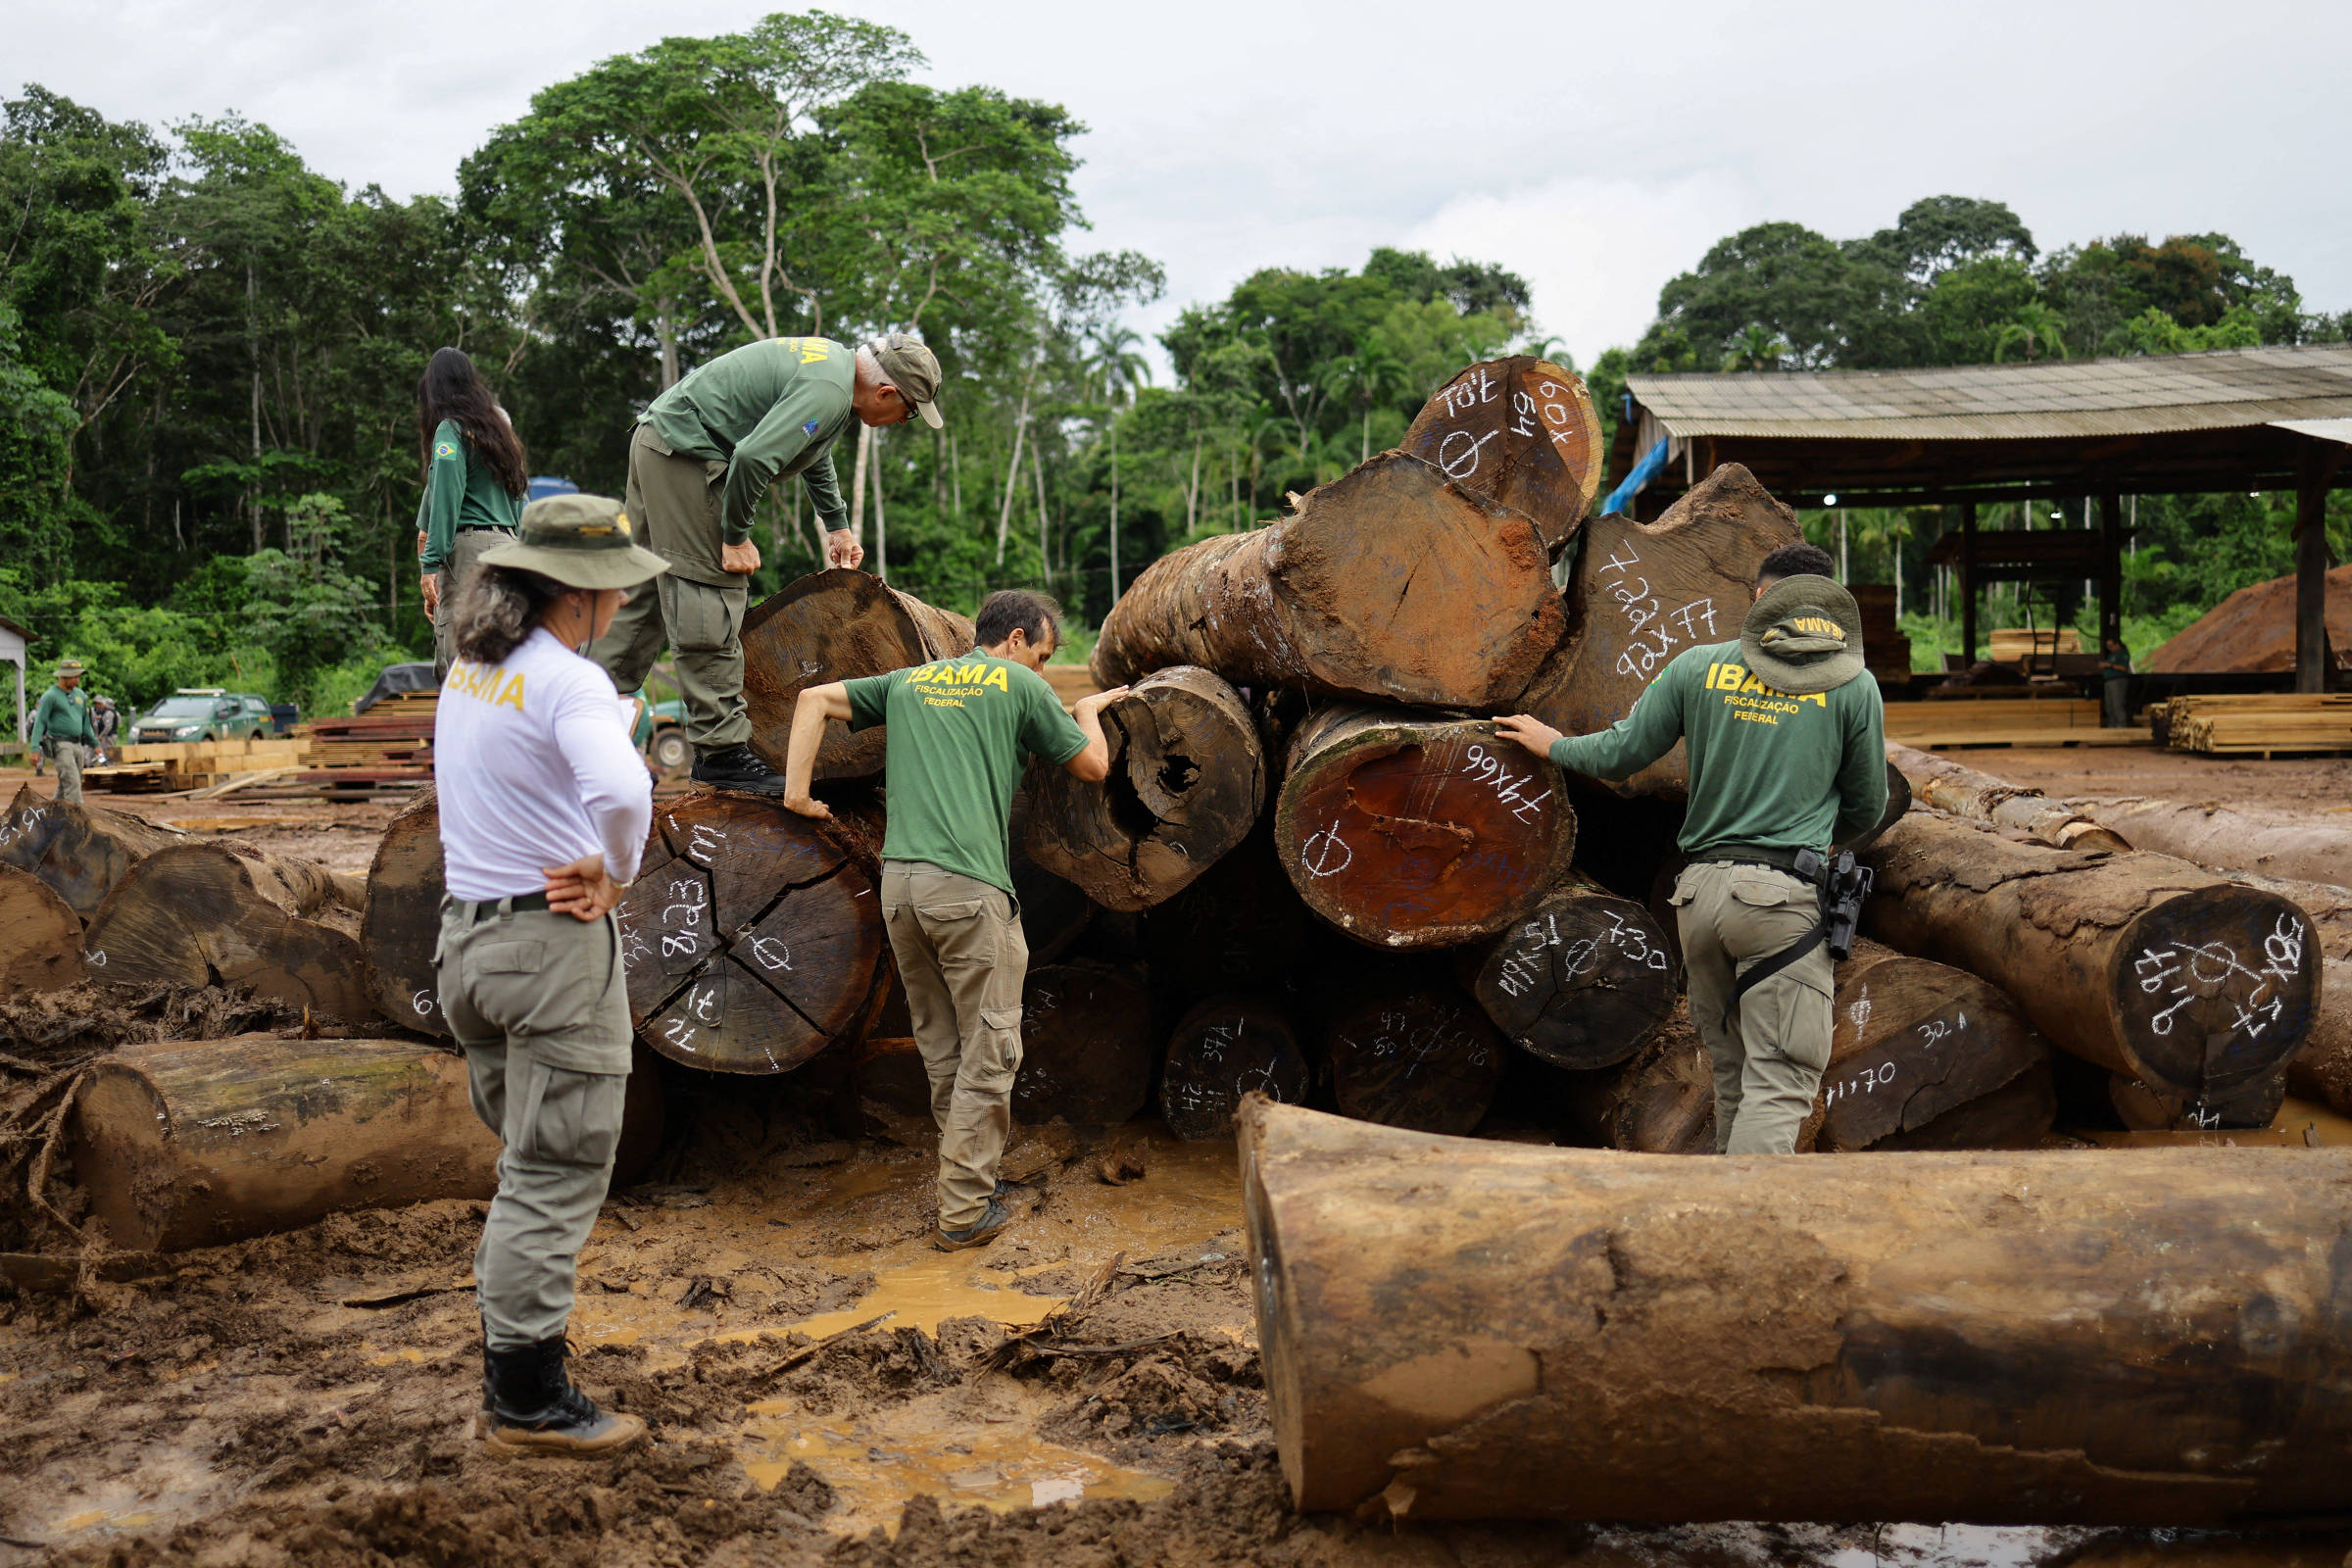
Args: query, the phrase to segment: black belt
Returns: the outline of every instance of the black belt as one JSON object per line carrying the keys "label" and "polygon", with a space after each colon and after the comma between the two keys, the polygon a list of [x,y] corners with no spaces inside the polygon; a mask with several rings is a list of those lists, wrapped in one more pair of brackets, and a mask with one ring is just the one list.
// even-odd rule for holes
{"label": "black belt", "polygon": [[510,537],[515,536],[515,528],[499,525],[467,525],[460,524],[453,531],[457,533],[473,532],[490,532]]}
{"label": "black belt", "polygon": [[498,900],[472,902],[452,900],[453,907],[465,912],[469,921],[476,922],[487,916],[504,910],[514,912],[536,912],[549,910],[549,898],[545,891]]}
{"label": "black belt", "polygon": [[1711,863],[1742,864],[1784,871],[1816,886],[1820,885],[1820,874],[1809,874],[1797,865],[1797,856],[1802,852],[1758,846],[1736,846],[1708,850],[1691,858],[1690,864]]}

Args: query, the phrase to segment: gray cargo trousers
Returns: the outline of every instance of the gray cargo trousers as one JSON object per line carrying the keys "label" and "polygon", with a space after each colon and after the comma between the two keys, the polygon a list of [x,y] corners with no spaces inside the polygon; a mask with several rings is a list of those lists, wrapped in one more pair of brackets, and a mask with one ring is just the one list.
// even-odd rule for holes
{"label": "gray cargo trousers", "polygon": [[454,635],[456,595],[484,552],[514,537],[509,530],[470,526],[454,533],[450,557],[438,576],[438,607],[432,620],[434,631],[434,660],[437,684],[446,682],[448,669],[456,657]]}
{"label": "gray cargo trousers", "polygon": [[477,1300],[488,1347],[505,1351],[563,1336],[574,1301],[576,1261],[605,1199],[621,1130],[632,1033],[616,923],[611,914],[591,923],[544,910],[514,910],[510,901],[477,905],[445,900],[436,966],[444,1014],[467,1057],[473,1109],[503,1143],[498,1183],[475,1257]]}
{"label": "gray cargo trousers", "polygon": [[1801,939],[1820,917],[1816,887],[1793,874],[1764,865],[1701,861],[1682,871],[1672,898],[1685,958],[1690,1015],[1710,1055],[1715,1093],[1715,1140],[1718,1153],[1793,1153],[1798,1134],[1812,1107],[1832,1050],[1834,963],[1824,943],[1744,994],[1727,1026],[1724,1016],[1739,975]]}

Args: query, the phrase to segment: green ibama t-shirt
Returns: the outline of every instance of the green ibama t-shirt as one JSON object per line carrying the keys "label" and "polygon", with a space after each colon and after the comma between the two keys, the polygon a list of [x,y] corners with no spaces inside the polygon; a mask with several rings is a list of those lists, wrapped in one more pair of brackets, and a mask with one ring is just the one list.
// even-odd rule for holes
{"label": "green ibama t-shirt", "polygon": [[887,724],[886,778],[888,816],[883,858],[926,862],[1012,892],[1007,850],[1009,806],[1029,754],[1061,766],[1084,750],[1088,740],[1040,675],[1019,664],[975,650],[964,657],[845,682],[852,709],[851,729]]}

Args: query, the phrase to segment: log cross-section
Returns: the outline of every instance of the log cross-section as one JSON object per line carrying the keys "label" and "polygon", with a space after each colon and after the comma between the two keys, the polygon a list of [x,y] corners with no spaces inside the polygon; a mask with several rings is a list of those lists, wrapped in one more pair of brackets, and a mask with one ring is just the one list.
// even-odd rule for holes
{"label": "log cross-section", "polygon": [[1469,366],[1434,394],[1405,433],[1399,448],[1434,465],[1453,483],[1527,514],[1548,550],[1556,556],[1591,509],[1603,475],[1600,422],[1583,380],[1563,368],[1529,355]]}
{"label": "log cross-section", "polygon": [[1542,1059],[1563,1068],[1593,1069],[1622,1063],[1673,1012],[1680,985],[1665,931],[1645,906],[1578,882],[1551,893],[1524,918],[1481,948],[1463,949],[1460,967],[1464,983],[1507,1039]]}
{"label": "log cross-section", "polygon": [[[752,728],[751,747],[774,768],[783,769],[792,715],[800,692],[809,687],[883,673],[967,653],[973,644],[972,622],[958,613],[935,608],[890,587],[869,573],[846,567],[804,575],[747,612],[742,629],[745,702]],[[871,778],[884,771],[887,729],[878,725],[854,733],[839,720],[827,722],[812,772],[817,780]]]}
{"label": "log cross-section", "polygon": [[1232,1137],[1235,1115],[1244,1098],[1254,1093],[1284,1103],[1303,1101],[1311,1084],[1310,1071],[1287,1012],[1264,1000],[1236,996],[1206,998],[1181,1016],[1171,1034],[1163,1065],[1159,1097],[1162,1118],[1175,1137],[1189,1141],[1228,1140]]}

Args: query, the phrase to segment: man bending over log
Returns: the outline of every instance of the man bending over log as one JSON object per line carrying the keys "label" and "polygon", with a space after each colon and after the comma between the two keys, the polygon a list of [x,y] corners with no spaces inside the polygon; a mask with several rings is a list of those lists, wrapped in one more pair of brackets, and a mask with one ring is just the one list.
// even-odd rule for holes
{"label": "man bending over log", "polygon": [[885,776],[889,812],[883,852],[882,912],[929,1080],[940,1144],[938,1249],[952,1250],[987,1245],[1009,1219],[997,1172],[1010,1125],[1009,1096],[1021,1054],[1021,999],[1028,956],[1008,872],[1008,813],[1026,753],[1046,759],[1086,782],[1102,782],[1109,771],[1100,710],[1127,693],[1124,686],[1081,699],[1072,721],[1039,672],[1058,640],[1058,609],[1042,595],[1009,589],[989,596],[974,621],[976,649],[961,658],[803,690],[796,703],[786,759],[785,806],[818,819],[831,811],[808,794],[816,752],[827,719],[845,720],[853,730],[886,723]]}
{"label": "man bending over log", "polygon": [[863,561],[832,465],[832,445],[854,417],[875,427],[921,417],[936,429],[940,367],[928,347],[897,332],[856,348],[816,337],[773,338],[739,348],[700,368],[656,399],[637,423],[630,448],[626,510],[643,526],[646,544],[669,565],[654,590],[625,606],[590,653],[622,692],[639,691],[666,637],[673,648],[697,780],[725,788],[779,794],[783,781],[747,744],[752,731],[743,692],[747,578],[761,563],[750,536],[757,505],[776,477],[799,474],[827,529],[827,564],[852,568]]}
{"label": "man bending over log", "polygon": [[[1687,739],[1690,787],[1679,846],[1690,860],[1673,894],[1687,967],[1690,1011],[1712,1058],[1717,1152],[1792,1152],[1828,1061],[1832,1039],[1833,961],[1820,928],[1823,875],[1831,847],[1875,827],[1886,802],[1881,697],[1864,665],[1859,612],[1825,551],[1795,543],[1772,551],[1760,564],[1753,600],[1738,642],[1689,648],[1661,672],[1622,720],[1603,733],[1568,738],[1529,715],[1501,719],[1497,731],[1572,771],[1622,780]],[[1771,967],[1752,987],[1741,978],[1760,965]]]}

